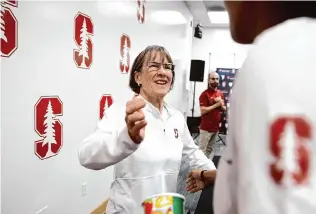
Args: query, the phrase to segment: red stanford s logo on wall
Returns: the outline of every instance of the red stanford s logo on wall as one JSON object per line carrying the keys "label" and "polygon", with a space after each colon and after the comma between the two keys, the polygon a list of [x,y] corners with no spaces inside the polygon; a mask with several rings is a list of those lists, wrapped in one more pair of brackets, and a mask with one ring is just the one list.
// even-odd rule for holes
{"label": "red stanford s logo on wall", "polygon": [[17,7],[18,5],[18,1],[16,0],[3,0],[2,2],[6,4],[8,4],[12,6]]}
{"label": "red stanford s logo on wall", "polygon": [[15,51],[18,47],[18,22],[16,18],[10,8],[3,6],[6,4],[11,5],[15,7],[17,7],[17,1],[1,1],[0,4],[1,7],[0,18],[1,42],[0,48],[1,50],[1,56],[4,57],[10,57]]}
{"label": "red stanford s logo on wall", "polygon": [[35,141],[35,153],[41,160],[46,159],[54,156],[58,154],[63,144],[62,123],[55,116],[63,116],[63,104],[59,97],[55,96],[47,97],[44,96],[39,99],[35,105],[35,131],[42,139]]}
{"label": "red stanford s logo on wall", "polygon": [[107,109],[108,108],[112,105],[113,101],[112,96],[108,94],[104,94],[104,96],[103,94],[100,100],[100,111],[99,116],[100,120],[102,119],[105,113],[105,112]]}
{"label": "red stanford s logo on wall", "polygon": [[131,41],[129,36],[125,34],[124,33],[121,37],[120,44],[120,55],[121,53],[120,60],[120,69],[122,73],[128,73],[130,68],[130,55]]}
{"label": "red stanford s logo on wall", "polygon": [[137,0],[137,18],[140,24],[141,22],[141,24],[144,23],[145,19],[145,0]]}
{"label": "red stanford s logo on wall", "polygon": [[92,40],[93,32],[93,23],[91,17],[87,16],[87,15],[80,12],[75,16],[75,23],[74,38],[76,45],[79,48],[74,50],[74,60],[78,68],[81,68],[86,69],[90,68],[93,60],[93,44]]}

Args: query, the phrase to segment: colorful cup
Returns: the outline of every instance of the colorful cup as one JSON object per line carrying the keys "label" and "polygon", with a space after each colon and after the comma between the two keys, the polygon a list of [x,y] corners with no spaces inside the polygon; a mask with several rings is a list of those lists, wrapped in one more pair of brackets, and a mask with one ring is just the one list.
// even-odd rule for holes
{"label": "colorful cup", "polygon": [[144,208],[144,214],[184,214],[184,203],[185,197],[182,195],[174,193],[164,193],[160,194],[154,195],[146,199],[142,204]]}

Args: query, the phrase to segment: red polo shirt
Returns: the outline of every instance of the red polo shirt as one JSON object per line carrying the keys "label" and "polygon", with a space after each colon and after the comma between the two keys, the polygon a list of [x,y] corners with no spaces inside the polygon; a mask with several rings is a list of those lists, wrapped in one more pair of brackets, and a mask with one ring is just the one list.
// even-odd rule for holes
{"label": "red polo shirt", "polygon": [[[201,115],[201,120],[200,129],[205,131],[212,132],[218,132],[219,130],[219,125],[221,118],[221,114],[222,110],[221,107],[217,107],[217,108],[203,115]],[[216,97],[221,97],[224,101],[224,97],[221,91],[218,90],[208,89],[204,91],[203,91],[199,98],[200,104],[200,106],[204,106],[206,107],[214,105],[216,103],[215,100]]]}

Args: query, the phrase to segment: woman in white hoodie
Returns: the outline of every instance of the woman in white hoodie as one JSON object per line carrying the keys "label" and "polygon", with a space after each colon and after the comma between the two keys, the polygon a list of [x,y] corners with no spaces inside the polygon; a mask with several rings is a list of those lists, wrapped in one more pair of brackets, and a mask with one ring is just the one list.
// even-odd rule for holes
{"label": "woman in white hoodie", "polygon": [[176,192],[177,178],[182,156],[183,155],[193,168],[212,170],[215,174],[216,170],[214,165],[195,144],[188,130],[185,118],[178,110],[174,109],[164,102],[164,98],[171,89],[174,83],[175,73],[173,61],[166,49],[160,46],[149,46],[137,56],[132,66],[129,86],[137,95],[123,107],[114,104],[106,111],[104,116],[97,126],[97,130],[86,138],[79,149],[79,161],[84,167],[95,170],[100,170],[115,164],[115,177],[111,187],[110,197],[106,214],[143,214],[142,201],[149,196],[164,192]]}

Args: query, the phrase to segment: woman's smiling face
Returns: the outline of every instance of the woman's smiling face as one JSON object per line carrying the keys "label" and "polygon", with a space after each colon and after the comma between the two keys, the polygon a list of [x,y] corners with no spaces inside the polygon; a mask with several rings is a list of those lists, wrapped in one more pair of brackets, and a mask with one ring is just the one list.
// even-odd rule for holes
{"label": "woman's smiling face", "polygon": [[146,54],[145,58],[144,63],[141,71],[135,73],[135,81],[141,85],[140,92],[150,96],[164,97],[170,90],[173,83],[173,79],[174,65],[171,59],[168,54],[161,51],[155,51]]}

